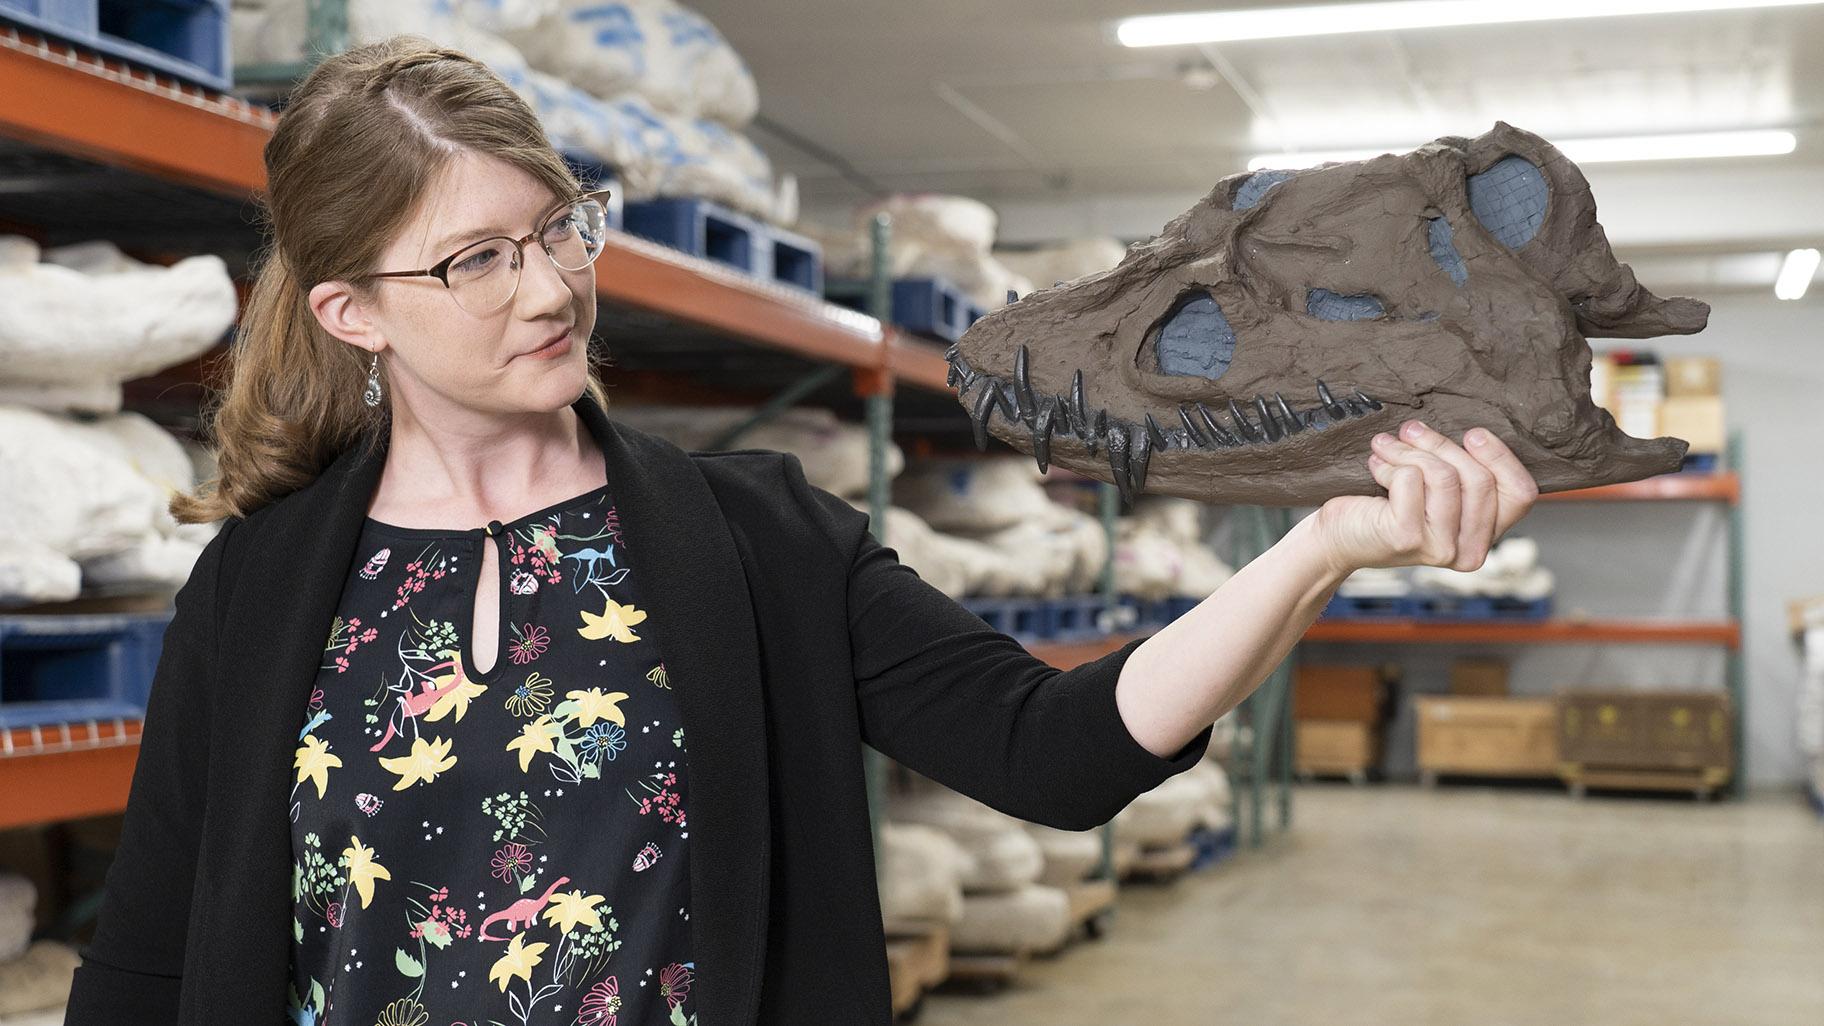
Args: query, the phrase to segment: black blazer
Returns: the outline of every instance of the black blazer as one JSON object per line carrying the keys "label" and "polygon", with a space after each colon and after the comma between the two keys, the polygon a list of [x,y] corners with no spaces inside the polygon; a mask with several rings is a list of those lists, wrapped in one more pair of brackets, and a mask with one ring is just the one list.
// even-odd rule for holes
{"label": "black blazer", "polygon": [[[1208,729],[1168,761],[1148,752],[1126,730],[1113,697],[1120,668],[1138,641],[1068,672],[1051,667],[919,578],[868,533],[868,516],[806,481],[796,457],[763,450],[695,454],[614,421],[586,394],[573,405],[602,450],[629,547],[648,568],[646,600],[691,744],[693,943],[703,1024],[889,1023],[889,985],[868,814],[862,744],[1011,815],[1074,830],[1102,825],[1139,794],[1195,764],[1208,746]],[[291,916],[288,794],[300,721],[387,447],[381,437],[345,450],[313,483],[245,517],[227,518],[178,593],[150,697],[120,845],[109,870],[94,939],[80,951],[67,1025],[281,1023],[286,1013]]]}

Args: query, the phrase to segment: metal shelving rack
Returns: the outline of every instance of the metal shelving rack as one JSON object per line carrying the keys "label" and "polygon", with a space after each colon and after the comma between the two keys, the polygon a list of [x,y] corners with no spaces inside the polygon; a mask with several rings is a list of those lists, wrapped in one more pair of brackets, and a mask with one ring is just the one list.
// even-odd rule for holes
{"label": "metal shelving rack", "polygon": [[1745,726],[1747,715],[1744,654],[1742,650],[1744,533],[1741,503],[1742,446],[1739,432],[1731,432],[1726,442],[1725,469],[1712,473],[1681,472],[1634,482],[1541,495],[1540,502],[1712,501],[1725,504],[1727,515],[1727,617],[1720,620],[1649,618],[1552,619],[1521,622],[1388,620],[1321,621],[1313,625],[1303,638],[1307,642],[1332,642],[1450,644],[1633,644],[1721,646],[1725,649],[1725,686],[1733,710],[1732,769],[1728,794],[1741,798],[1746,788]]}
{"label": "metal shelving rack", "polygon": [[[248,201],[266,186],[261,151],[277,119],[266,108],[154,75],[18,30],[0,28],[0,94],[34,99],[0,106],[0,230],[24,231],[50,243],[95,237],[173,251],[217,245],[251,254],[258,244]],[[815,394],[835,405],[860,398],[873,436],[875,523],[884,523],[884,452],[892,425],[892,388],[901,381],[930,395],[934,408],[951,407],[960,430],[967,421],[950,396],[941,348],[888,328],[881,320],[616,232],[598,263],[599,331],[627,368],[614,382],[623,392],[676,390],[680,370],[689,371],[691,387],[747,400],[773,390],[760,418]],[[43,800],[9,809],[13,826],[121,811],[124,806],[137,750],[137,721],[10,732],[0,742],[0,793],[41,795]],[[128,196],[117,211],[95,209],[97,183],[109,186],[102,196]]]}

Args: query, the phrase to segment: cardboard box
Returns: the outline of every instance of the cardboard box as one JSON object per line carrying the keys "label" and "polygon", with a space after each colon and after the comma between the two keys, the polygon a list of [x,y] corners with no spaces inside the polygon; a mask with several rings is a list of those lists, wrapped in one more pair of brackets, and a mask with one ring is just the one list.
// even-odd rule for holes
{"label": "cardboard box", "polygon": [[1645,692],[1639,691],[1576,691],[1560,697],[1559,744],[1561,761],[1583,767],[1640,770],[1726,770],[1732,767],[1733,736],[1728,695],[1718,692]]}
{"label": "cardboard box", "polygon": [[1721,370],[1720,361],[1713,357],[1682,356],[1666,358],[1665,390],[1668,397],[1700,396],[1716,396],[1721,394]]}
{"label": "cardboard box", "polygon": [[1508,695],[1508,664],[1504,659],[1462,658],[1453,660],[1450,671],[1450,689],[1452,695],[1463,696],[1500,697]]}
{"label": "cardboard box", "polygon": [[1314,720],[1300,719],[1296,724],[1295,769],[1300,774],[1340,774],[1358,777],[1378,767],[1381,750],[1381,729],[1375,724],[1343,720]]}
{"label": "cardboard box", "polygon": [[1422,696],[1416,700],[1418,728],[1417,766],[1428,779],[1442,773],[1521,777],[1553,777],[1558,771],[1557,704],[1553,699]]}
{"label": "cardboard box", "polygon": [[1721,396],[1683,396],[1665,399],[1660,405],[1659,418],[1659,433],[1684,439],[1690,443],[1690,453],[1722,453],[1726,444],[1726,429]]}
{"label": "cardboard box", "polygon": [[1298,663],[1294,669],[1294,714],[1297,721],[1313,720],[1346,721],[1371,724],[1380,722],[1385,708],[1386,686],[1383,669],[1376,665]]}
{"label": "cardboard box", "polygon": [[1789,600],[1787,605],[1789,630],[1796,640],[1800,638],[1810,625],[1824,625],[1824,594],[1805,598]]}

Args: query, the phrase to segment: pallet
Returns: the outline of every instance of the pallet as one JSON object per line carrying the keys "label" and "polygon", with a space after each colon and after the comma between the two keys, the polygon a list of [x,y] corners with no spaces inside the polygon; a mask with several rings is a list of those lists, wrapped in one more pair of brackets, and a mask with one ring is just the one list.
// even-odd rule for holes
{"label": "pallet", "polygon": [[1201,870],[1225,861],[1236,853],[1238,846],[1238,836],[1236,828],[1232,825],[1219,830],[1199,829],[1193,831],[1189,841],[1197,854],[1190,868],[1193,871]]}
{"label": "pallet", "polygon": [[1503,597],[1428,595],[1382,596],[1350,596],[1336,595],[1327,603],[1321,615],[1325,619],[1351,620],[1412,619],[1437,622],[1486,621],[1513,621],[1530,622],[1548,619],[1553,609],[1552,597],[1530,600]]}
{"label": "pallet", "polygon": [[665,198],[624,203],[620,214],[627,232],[731,269],[752,278],[821,296],[824,288],[821,246],[807,238],[769,225],[708,200],[691,198]]}
{"label": "pallet", "polygon": [[[906,331],[948,342],[956,342],[975,321],[986,313],[963,290],[941,277],[895,278],[891,283],[891,307],[890,322]],[[825,293],[831,301],[857,309],[864,309],[871,295],[871,283],[863,279],[837,279],[826,282]]]}
{"label": "pallet", "polygon": [[1687,793],[1700,800],[1711,798],[1728,782],[1729,769],[1716,767],[1684,769],[1639,769],[1583,766],[1567,763],[1559,772],[1574,799],[1582,799],[1589,789],[1604,790],[1642,790]]}
{"label": "pallet", "polygon": [[[1100,938],[1106,930],[1104,925],[1116,902],[1117,886],[1113,879],[1086,879],[1063,887],[1069,903],[1070,932],[1064,944],[1080,935],[1092,939]],[[1063,943],[1054,952],[1063,948]]]}
{"label": "pallet", "polygon": [[224,93],[232,86],[228,0],[0,0],[0,19],[81,48]]}
{"label": "pallet", "polygon": [[950,953],[948,974],[943,984],[945,988],[965,988],[978,992],[989,992],[1001,989],[1016,979],[1032,957],[1031,951],[1022,950],[1014,953]]}
{"label": "pallet", "polygon": [[142,717],[162,651],[164,635],[173,613],[167,611],[139,614],[0,615],[0,729]]}
{"label": "pallet", "polygon": [[1124,878],[1124,882],[1168,883],[1173,882],[1189,870],[1197,858],[1197,849],[1189,841],[1168,846],[1143,850]]}
{"label": "pallet", "polygon": [[991,628],[1022,640],[1065,641],[1102,636],[1108,633],[1102,622],[1106,603],[1101,595],[1089,594],[1045,599],[966,597],[959,602],[984,620]]}

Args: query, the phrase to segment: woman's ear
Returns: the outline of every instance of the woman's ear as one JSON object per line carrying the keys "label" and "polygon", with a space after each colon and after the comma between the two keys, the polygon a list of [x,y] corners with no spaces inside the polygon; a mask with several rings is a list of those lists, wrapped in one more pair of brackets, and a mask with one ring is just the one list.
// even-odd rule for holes
{"label": "woman's ear", "polygon": [[307,304],[320,325],[332,336],[375,352],[384,347],[385,343],[366,303],[361,300],[347,283],[338,281],[324,281],[312,287],[307,296]]}

